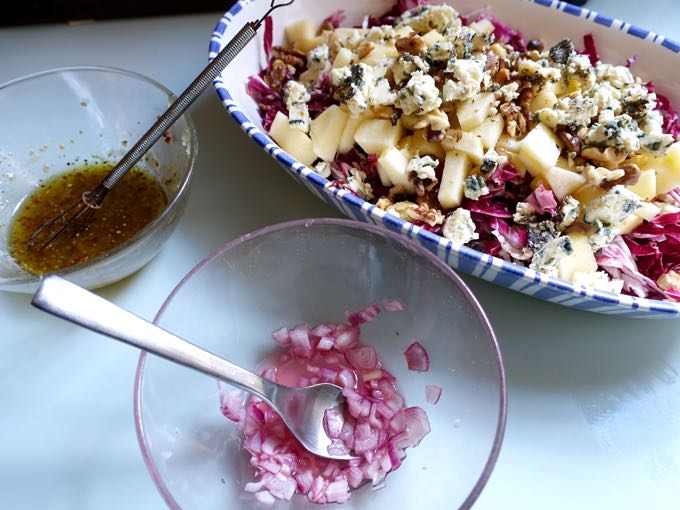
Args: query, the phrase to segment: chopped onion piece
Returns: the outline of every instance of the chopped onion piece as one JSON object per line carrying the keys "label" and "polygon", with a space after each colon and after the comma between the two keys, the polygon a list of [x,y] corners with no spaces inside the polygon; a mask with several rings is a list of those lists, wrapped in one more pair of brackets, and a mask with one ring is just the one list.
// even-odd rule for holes
{"label": "chopped onion piece", "polygon": [[404,352],[404,355],[407,361],[408,368],[411,370],[422,372],[428,371],[429,367],[429,355],[423,346],[415,339]]}
{"label": "chopped onion piece", "polygon": [[389,312],[398,311],[403,311],[406,307],[404,302],[398,299],[385,298],[382,302],[383,308],[386,311],[391,311]]}
{"label": "chopped onion piece", "polygon": [[373,321],[380,313],[380,309],[377,305],[373,304],[369,306],[356,312],[351,313],[346,311],[345,314],[347,318],[349,323],[353,326],[358,326],[365,323]]}
{"label": "chopped onion piece", "polygon": [[436,405],[440,398],[442,391],[442,387],[435,385],[426,385],[426,398],[427,402],[431,404]]}
{"label": "chopped onion piece", "polygon": [[352,367],[359,370],[374,370],[377,366],[378,360],[376,350],[371,346],[364,346],[360,347],[356,347],[349,350],[345,353],[345,357]]}
{"label": "chopped onion piece", "polygon": [[324,413],[324,427],[325,431],[329,438],[334,439],[339,439],[344,423],[344,419],[341,412],[333,409],[327,409]]}

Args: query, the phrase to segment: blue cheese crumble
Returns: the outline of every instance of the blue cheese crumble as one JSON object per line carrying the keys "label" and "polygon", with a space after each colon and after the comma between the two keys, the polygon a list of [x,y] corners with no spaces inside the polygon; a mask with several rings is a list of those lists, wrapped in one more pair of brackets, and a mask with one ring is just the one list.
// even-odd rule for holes
{"label": "blue cheese crumble", "polygon": [[457,246],[461,246],[468,243],[473,240],[479,239],[479,235],[476,231],[476,227],[473,221],[469,210],[463,208],[459,208],[448,215],[443,225],[443,236],[447,239],[451,240],[453,245]]}
{"label": "blue cheese crumble", "polygon": [[406,169],[409,180],[427,180],[434,181],[436,180],[435,169],[438,165],[439,161],[429,156],[414,156],[409,162]]}
{"label": "blue cheese crumble", "polygon": [[406,114],[411,114],[415,113],[421,115],[437,109],[442,103],[437,86],[433,77],[425,74],[421,71],[415,71],[411,76],[405,86],[399,91],[395,105],[400,108]]}
{"label": "blue cheese crumble", "polygon": [[307,104],[312,97],[304,85],[296,81],[290,80],[286,85],[284,91],[284,98],[289,114],[288,116],[290,125],[306,133],[309,132],[310,124],[310,118]]}
{"label": "blue cheese crumble", "polygon": [[543,245],[543,246],[536,254],[535,252],[529,267],[534,270],[553,276],[557,276],[557,267],[560,261],[573,253],[573,246],[569,237],[565,236],[561,236],[551,240]]}
{"label": "blue cheese crumble", "polygon": [[584,221],[590,224],[594,224],[598,221],[605,225],[616,226],[623,222],[641,206],[641,199],[639,196],[622,185],[616,185],[609,190],[606,194],[591,201],[584,215]]}
{"label": "blue cheese crumble", "polygon": [[623,290],[624,281],[617,278],[611,278],[605,271],[587,272],[576,271],[572,276],[572,280],[575,284],[583,286],[587,288],[591,288],[619,294]]}
{"label": "blue cheese crumble", "polygon": [[489,194],[489,189],[486,185],[485,181],[480,174],[474,174],[467,177],[464,182],[464,194],[466,198],[473,200],[478,200],[483,196]]}
{"label": "blue cheese crumble", "polygon": [[330,76],[331,82],[336,89],[336,92],[346,105],[354,118],[368,109],[369,105],[370,85],[370,81],[372,74],[370,67],[365,64],[361,63],[331,70]]}

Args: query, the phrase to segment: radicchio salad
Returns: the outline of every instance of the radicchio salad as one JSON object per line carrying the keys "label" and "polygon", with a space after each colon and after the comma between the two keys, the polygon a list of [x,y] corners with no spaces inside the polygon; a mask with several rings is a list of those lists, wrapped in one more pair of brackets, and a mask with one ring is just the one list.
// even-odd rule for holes
{"label": "radicchio salad", "polygon": [[589,287],[643,297],[680,301],[680,152],[678,115],[653,84],[634,75],[635,56],[621,66],[600,61],[593,36],[585,34],[582,47],[567,38],[549,47],[537,39],[525,41],[522,34],[483,11],[463,17],[451,5],[426,5],[420,0],[400,0],[386,15],[366,17],[360,27],[343,27],[344,13],[336,11],[319,26],[304,18],[286,27],[286,46],[271,46],[271,23],[266,46],[269,64],[259,75],[250,78],[246,88],[257,103],[264,127],[282,148],[340,188],[344,188],[380,208],[461,245]]}
{"label": "radicchio salad", "polygon": [[[245,400],[241,390],[221,391],[221,409],[224,416],[239,425],[244,436],[243,447],[249,453],[256,480],[245,484],[244,490],[254,495],[258,502],[270,505],[279,500],[289,501],[295,494],[302,494],[312,503],[342,503],[350,500],[351,490],[370,483],[372,490],[382,490],[388,473],[397,469],[406,458],[406,449],[416,447],[431,430],[425,410],[416,406],[407,407],[394,376],[381,364],[375,348],[361,343],[360,332],[361,325],[374,320],[381,312],[381,307],[374,304],[356,312],[347,313],[347,324],[322,324],[314,327],[304,324],[274,331],[271,338],[286,350],[274,359],[266,362],[259,374],[266,379],[292,387],[300,387],[323,383],[335,384],[341,387],[347,403],[347,413],[328,410],[324,413],[324,430],[332,442],[328,449],[330,454],[351,454],[356,458],[349,460],[332,460],[312,454],[302,446],[268,404],[252,396]],[[417,339],[413,339],[403,354],[409,370],[424,372],[429,370],[429,354]],[[443,390],[437,385],[423,384],[423,394],[427,402],[435,406]],[[402,311],[406,305],[398,299],[385,299],[382,308],[389,312]]]}

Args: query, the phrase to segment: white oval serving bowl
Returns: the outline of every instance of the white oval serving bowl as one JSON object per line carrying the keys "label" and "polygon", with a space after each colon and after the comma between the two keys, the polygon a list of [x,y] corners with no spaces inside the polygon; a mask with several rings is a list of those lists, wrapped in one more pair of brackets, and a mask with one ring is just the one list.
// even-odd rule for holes
{"label": "white oval serving bowl", "polygon": [[[542,299],[581,310],[639,318],[657,318],[676,317],[680,315],[680,303],[620,295],[585,287],[520,266],[466,247],[456,247],[448,240],[394,216],[344,190],[333,187],[330,182],[302,164],[280,148],[263,130],[255,103],[245,90],[247,78],[258,73],[265,64],[261,36],[256,44],[250,44],[237,57],[234,63],[215,82],[216,91],[227,111],[249,136],[275,159],[295,180],[304,185],[314,194],[350,218],[379,225],[415,240],[453,268],[513,290]],[[603,61],[623,63],[630,55],[639,55],[634,72],[645,78],[653,80],[659,91],[668,96],[672,104],[680,105],[680,91],[674,88],[678,73],[680,44],[637,26],[562,2],[547,0],[488,0],[483,4],[499,19],[522,31],[527,39],[540,38],[550,45],[567,36],[579,43],[585,34],[593,33]],[[296,0],[293,5],[274,13],[274,42],[283,40],[283,28],[290,22],[305,17],[321,21],[340,7],[348,15],[344,25],[358,25],[366,14],[382,14],[393,5],[394,0],[345,1],[340,4],[332,0]],[[264,14],[269,3],[239,0],[223,17],[216,26],[210,45],[210,58],[214,58],[221,48],[249,21],[255,20]],[[480,4],[474,0],[448,0],[462,15],[479,10]]]}

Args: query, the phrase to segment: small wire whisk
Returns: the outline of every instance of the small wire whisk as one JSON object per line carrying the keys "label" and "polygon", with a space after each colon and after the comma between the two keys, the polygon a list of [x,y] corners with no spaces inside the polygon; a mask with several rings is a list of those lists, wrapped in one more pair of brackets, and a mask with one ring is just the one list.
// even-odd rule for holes
{"label": "small wire whisk", "polygon": [[104,200],[108,193],[120,180],[148,151],[181,116],[186,110],[254,37],[257,31],[269,15],[277,9],[291,5],[295,0],[280,1],[272,0],[269,9],[259,20],[246,23],[242,29],[234,36],[196,78],[122,158],[97,187],[82,194],[81,199],[65,209],[57,216],[40,225],[31,235],[28,242],[28,247],[42,250],[51,244],[60,236],[70,232],[73,237],[86,228],[96,211],[101,208]]}

